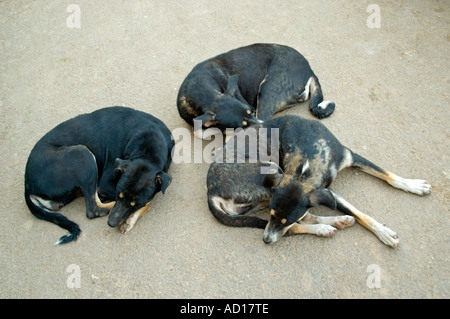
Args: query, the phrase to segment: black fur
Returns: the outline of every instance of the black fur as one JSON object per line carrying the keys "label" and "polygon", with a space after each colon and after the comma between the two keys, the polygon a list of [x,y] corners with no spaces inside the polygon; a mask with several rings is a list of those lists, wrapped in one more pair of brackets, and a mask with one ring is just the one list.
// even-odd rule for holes
{"label": "black fur", "polygon": [[[85,196],[87,218],[93,218],[107,214],[110,209],[98,204],[95,199],[97,192],[104,200],[116,202],[109,215],[108,224],[113,227],[124,221],[131,213],[146,205],[160,191],[165,191],[172,178],[167,172],[171,161],[171,151],[174,144],[170,132],[163,122],[149,114],[124,107],[111,107],[75,117],[58,125],[38,141],[30,153],[25,172],[25,200],[31,212],[38,218],[52,222],[68,230],[71,234],[61,237],[57,244],[66,243],[76,239],[80,232],[79,226],[56,211],[79,196]],[[45,201],[46,205],[36,200],[36,196]]]}
{"label": "black fur", "polygon": [[325,108],[318,106],[323,100],[321,87],[307,60],[298,52],[292,48],[276,44],[256,44],[236,49],[209,59],[195,66],[185,79],[180,88],[177,99],[177,105],[180,116],[193,126],[195,120],[199,120],[204,127],[216,126],[220,129],[246,127],[257,123],[257,118],[263,121],[271,119],[275,113],[307,99],[305,92],[308,80],[310,84],[309,90],[311,95],[310,110],[317,118],[325,118],[333,113],[335,106],[331,101]]}

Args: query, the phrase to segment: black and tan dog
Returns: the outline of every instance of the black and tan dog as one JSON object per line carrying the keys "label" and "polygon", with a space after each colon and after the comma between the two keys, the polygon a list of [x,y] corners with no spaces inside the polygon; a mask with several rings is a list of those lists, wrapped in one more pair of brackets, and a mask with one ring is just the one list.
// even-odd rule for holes
{"label": "black and tan dog", "polygon": [[[264,235],[264,243],[277,242],[285,233],[294,234],[310,233],[323,236],[330,236],[335,232],[335,227],[342,228],[353,225],[355,219],[363,226],[371,231],[386,245],[396,247],[399,242],[397,233],[357,209],[340,196],[328,188],[340,170],[349,167],[353,167],[383,180],[397,188],[420,195],[429,194],[432,188],[425,180],[406,179],[383,169],[342,145],[325,126],[317,121],[294,116],[284,116],[256,125],[255,129],[265,128],[278,129],[280,163],[232,163],[224,157],[229,150],[229,141],[210,168],[207,176],[208,202],[209,207],[214,216],[225,225],[233,226],[265,228]],[[309,208],[322,204],[332,209],[337,209],[350,216],[320,217],[308,213]],[[258,217],[245,215],[250,212],[267,206],[271,209],[269,222]],[[236,145],[235,141],[250,128],[234,136],[232,145]],[[261,174],[261,167],[267,168],[270,174]],[[250,157],[247,150],[244,157]],[[272,139],[267,138],[267,143]]]}
{"label": "black and tan dog", "polygon": [[310,98],[310,110],[317,118],[325,118],[333,113],[335,106],[334,102],[324,101],[320,84],[318,79],[311,69],[307,60],[298,52],[292,48],[286,46],[274,44],[256,44],[236,49],[209,59],[195,66],[185,79],[180,88],[177,99],[177,105],[180,116],[190,124],[194,126],[194,119],[203,125],[194,128],[194,135],[201,138],[204,131],[200,128],[217,127],[223,131],[227,128],[237,128],[246,127],[272,118],[275,113]]}
{"label": "black and tan dog", "polygon": [[[120,225],[120,230],[124,233],[131,229],[139,217],[148,210],[150,202],[158,191],[165,192],[172,179],[167,172],[171,161],[171,151],[174,144],[170,132],[163,122],[151,115],[125,107],[111,107],[75,117],[58,125],[39,140],[30,153],[25,172],[25,198],[27,206],[36,217],[56,224],[68,230],[70,234],[60,238],[56,244],[63,244],[78,238],[80,231],[79,226],[58,212],[62,207],[80,196],[84,196],[86,205],[86,214],[89,219],[105,215],[109,212],[108,225],[112,227]],[[99,197],[111,202],[104,204]]]}

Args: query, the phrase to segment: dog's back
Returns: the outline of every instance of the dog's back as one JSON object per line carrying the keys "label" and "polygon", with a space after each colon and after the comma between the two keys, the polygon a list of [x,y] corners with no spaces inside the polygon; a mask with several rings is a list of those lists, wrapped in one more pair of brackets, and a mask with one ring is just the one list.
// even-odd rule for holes
{"label": "dog's back", "polygon": [[[173,144],[170,132],[163,122],[152,115],[129,108],[116,106],[101,109],[88,114],[82,114],[61,123],[46,134],[39,140],[31,151],[27,165],[26,173],[33,169],[33,165],[43,162],[36,157],[45,156],[50,151],[58,151],[58,149],[75,145],[85,145],[95,157],[98,165],[100,176],[108,158],[113,161],[115,158],[122,157],[131,138],[139,132],[154,132],[148,136],[151,140],[147,143],[163,143],[167,140]],[[171,149],[170,145],[166,147]]]}

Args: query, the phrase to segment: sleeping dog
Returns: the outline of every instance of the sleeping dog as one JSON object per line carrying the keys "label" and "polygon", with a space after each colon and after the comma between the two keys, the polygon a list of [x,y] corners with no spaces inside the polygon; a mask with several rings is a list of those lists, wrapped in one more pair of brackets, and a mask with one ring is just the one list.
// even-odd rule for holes
{"label": "sleeping dog", "polygon": [[[39,140],[30,153],[25,172],[25,198],[27,206],[36,217],[56,224],[68,230],[70,234],[60,238],[56,245],[76,240],[80,233],[80,227],[58,212],[62,207],[80,196],[84,196],[86,205],[86,214],[89,219],[109,214],[108,225],[112,227],[120,226],[121,232],[125,233],[133,227],[138,218],[148,210],[150,202],[159,191],[165,192],[171,181],[171,176],[167,173],[171,160],[171,151],[174,144],[170,132],[163,122],[149,114],[124,107],[110,107],[76,117],[58,125]],[[100,197],[111,202],[102,203]]]}
{"label": "sleeping dog", "polygon": [[[331,236],[337,228],[342,228],[353,225],[354,219],[377,236],[386,245],[396,247],[399,243],[397,234],[389,228],[359,210],[329,188],[339,171],[348,167],[353,167],[383,180],[397,188],[420,195],[430,194],[431,186],[425,180],[406,179],[383,169],[341,144],[325,126],[315,120],[310,120],[295,116],[284,116],[257,125],[235,135],[231,146],[229,141],[209,169],[207,178],[208,204],[213,215],[222,223],[229,226],[265,228],[263,240],[266,244],[278,241],[285,234],[301,234],[308,233],[324,236]],[[244,163],[236,160],[235,141],[240,135],[253,128],[257,130],[262,128],[276,129],[279,136],[279,163],[267,162]],[[318,205],[324,205],[334,210],[338,209],[349,216],[323,217],[315,216],[308,212],[310,208]],[[255,216],[245,216],[249,212],[269,206],[271,219],[267,221]],[[225,161],[225,157],[232,150],[235,161]],[[247,148],[242,158],[249,158],[250,154]],[[261,174],[261,168],[266,168],[269,174]],[[268,137],[266,143],[272,139]],[[272,130],[268,130],[269,135]]]}
{"label": "sleeping dog", "polygon": [[[195,66],[185,79],[180,87],[177,99],[177,105],[180,116],[191,125],[194,125],[194,135],[200,138],[204,137],[202,128],[217,127],[223,131],[227,128],[237,128],[246,127],[272,118],[275,113],[301,102],[306,101],[310,96],[310,110],[317,118],[325,118],[333,113],[335,106],[334,102],[324,101],[320,84],[318,79],[311,69],[307,60],[298,52],[290,47],[274,44],[256,44],[236,49],[209,59]],[[194,119],[202,125],[195,125]]]}

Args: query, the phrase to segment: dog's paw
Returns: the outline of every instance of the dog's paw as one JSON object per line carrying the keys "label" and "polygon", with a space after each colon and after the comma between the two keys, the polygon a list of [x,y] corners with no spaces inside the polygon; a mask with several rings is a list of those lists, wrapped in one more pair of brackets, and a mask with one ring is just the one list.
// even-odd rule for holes
{"label": "dog's paw", "polygon": [[396,180],[391,184],[395,187],[402,189],[407,192],[413,193],[419,195],[427,195],[431,193],[431,189],[432,187],[427,181],[419,179],[410,179],[400,178]]}
{"label": "dog's paw", "polygon": [[334,227],[330,225],[320,224],[318,224],[314,226],[316,226],[315,233],[317,236],[328,237],[332,237],[337,229]]}
{"label": "dog's paw", "polygon": [[120,225],[119,227],[119,231],[123,234],[125,234],[129,231],[134,227],[134,224],[128,224],[126,220],[125,222]]}
{"label": "dog's paw", "polygon": [[92,211],[88,211],[86,212],[86,216],[90,219],[91,219],[104,216],[108,214],[110,211],[110,209],[104,208],[94,207],[96,208]]}
{"label": "dog's paw", "polygon": [[408,180],[407,180],[409,184],[411,189],[410,192],[420,195],[427,195],[431,193],[431,189],[432,187],[427,181],[418,179],[412,179]]}
{"label": "dog's paw", "polygon": [[399,244],[399,241],[398,234],[389,228],[384,225],[378,223],[374,225],[373,231],[378,238],[385,244],[393,248],[397,248]]}
{"label": "dog's paw", "polygon": [[109,208],[98,208],[96,211],[96,217],[101,217],[106,215],[109,214],[109,213],[111,209]]}
{"label": "dog's paw", "polygon": [[332,217],[331,222],[333,223],[329,224],[339,229],[343,229],[347,227],[353,226],[355,222],[355,218],[353,216],[345,215],[347,216],[342,216]]}
{"label": "dog's paw", "polygon": [[334,111],[335,109],[335,103],[330,101],[324,101],[319,104],[318,104],[316,108],[312,109],[311,108],[311,113],[318,118],[321,119],[329,117]]}
{"label": "dog's paw", "polygon": [[119,226],[119,230],[122,234],[126,234],[129,231],[134,227],[136,221],[132,218],[130,216],[127,220],[120,225]]}
{"label": "dog's paw", "polygon": [[120,226],[119,224],[119,231],[123,234],[127,233],[129,231],[133,228],[139,217],[139,212],[134,212],[136,213],[132,213]]}

